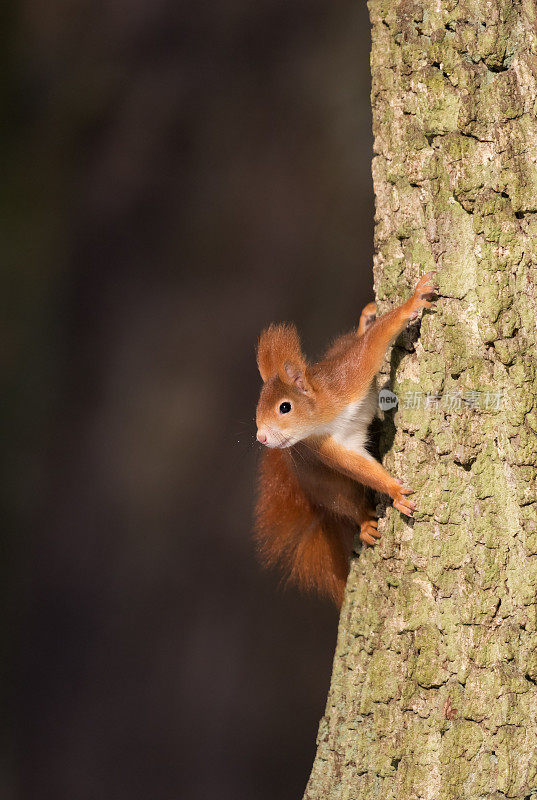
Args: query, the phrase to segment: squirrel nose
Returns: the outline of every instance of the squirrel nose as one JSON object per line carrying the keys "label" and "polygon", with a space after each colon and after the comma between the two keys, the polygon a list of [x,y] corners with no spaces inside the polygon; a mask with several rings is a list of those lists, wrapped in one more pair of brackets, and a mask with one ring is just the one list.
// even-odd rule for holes
{"label": "squirrel nose", "polygon": [[266,434],[262,431],[258,431],[257,435],[257,439],[260,443],[265,444],[267,440],[267,438]]}

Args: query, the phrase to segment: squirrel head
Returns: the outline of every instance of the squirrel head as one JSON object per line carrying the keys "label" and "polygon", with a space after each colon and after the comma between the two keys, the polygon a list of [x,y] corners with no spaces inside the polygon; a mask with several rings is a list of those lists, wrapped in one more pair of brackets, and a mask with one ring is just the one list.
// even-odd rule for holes
{"label": "squirrel head", "polygon": [[261,335],[257,350],[257,362],[263,384],[256,412],[256,418],[258,430],[257,440],[269,447],[288,447],[305,438],[312,433],[315,428],[316,395],[307,363],[302,353],[300,342],[296,328],[291,324],[271,324]]}

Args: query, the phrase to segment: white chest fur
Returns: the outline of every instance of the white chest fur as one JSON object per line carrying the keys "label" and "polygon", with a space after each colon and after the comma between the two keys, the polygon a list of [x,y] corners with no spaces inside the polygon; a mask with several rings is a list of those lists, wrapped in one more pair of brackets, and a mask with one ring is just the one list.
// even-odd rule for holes
{"label": "white chest fur", "polygon": [[338,442],[345,447],[363,455],[370,455],[364,450],[367,442],[368,427],[375,415],[377,404],[377,393],[376,388],[372,386],[366,396],[360,400],[349,404],[336,418],[326,425],[326,431]]}

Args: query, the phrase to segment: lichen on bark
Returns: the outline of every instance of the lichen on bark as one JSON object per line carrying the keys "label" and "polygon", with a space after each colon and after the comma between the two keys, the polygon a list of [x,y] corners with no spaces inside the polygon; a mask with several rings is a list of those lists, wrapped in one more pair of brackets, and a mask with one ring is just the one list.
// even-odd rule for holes
{"label": "lichen on bark", "polygon": [[535,373],[537,250],[537,11],[532,0],[370,0],[373,129],[375,140],[372,170],[376,200],[374,276],[380,312],[407,296],[420,273],[437,267],[441,295],[436,313],[425,313],[420,329],[403,334],[386,364],[384,376],[400,399],[398,410],[384,421],[382,442],[387,468],[413,486],[419,510],[410,521],[389,506],[381,514],[382,543],[374,550],[364,550],[353,560],[341,619],[327,709],[319,727],[318,750],[304,800],[418,800],[483,800],[537,796],[537,511],[536,501],[537,417]]}

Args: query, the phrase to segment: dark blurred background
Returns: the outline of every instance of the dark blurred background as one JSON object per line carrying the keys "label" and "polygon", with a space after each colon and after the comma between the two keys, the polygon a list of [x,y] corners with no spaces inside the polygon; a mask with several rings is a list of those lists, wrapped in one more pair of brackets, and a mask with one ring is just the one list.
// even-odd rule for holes
{"label": "dark blurred background", "polygon": [[317,725],[324,708],[337,629],[337,612],[327,603],[281,587],[278,575],[260,570],[251,536],[257,450],[254,419],[259,383],[253,350],[261,328],[272,320],[295,320],[309,355],[318,354],[330,337],[356,324],[361,306],[371,299],[372,205],[369,91],[369,23],[365,2],[325,0],[189,1],[175,0],[44,0],[4,4],[2,32],[2,189],[5,332],[3,338],[3,478],[2,597],[3,607],[1,798],[32,800],[296,800],[301,797],[313,760]]}

